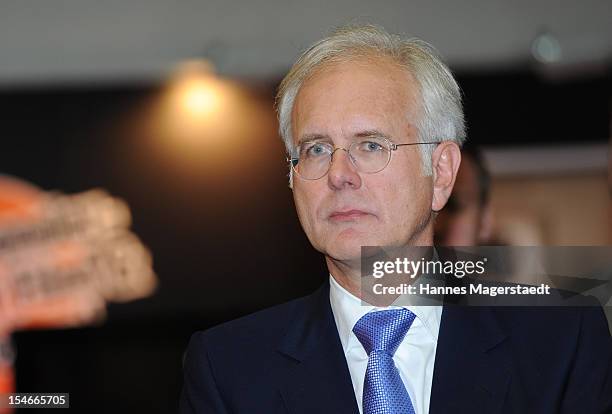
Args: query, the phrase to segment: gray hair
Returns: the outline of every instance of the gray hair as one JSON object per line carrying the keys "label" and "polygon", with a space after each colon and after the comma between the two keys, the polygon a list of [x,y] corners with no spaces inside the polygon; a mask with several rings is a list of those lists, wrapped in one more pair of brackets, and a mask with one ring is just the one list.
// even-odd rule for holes
{"label": "gray hair", "polygon": [[[412,74],[418,86],[420,95],[417,100],[421,103],[415,124],[417,128],[420,142],[444,141],[449,140],[461,145],[465,139],[465,128],[460,89],[450,70],[442,61],[437,52],[431,45],[417,38],[406,38],[386,32],[383,28],[372,25],[346,26],[334,31],[331,35],[320,40],[303,52],[281,83],[276,101],[279,123],[279,131],[289,154],[295,156],[295,145],[293,140],[291,124],[291,115],[294,103],[302,85],[319,69],[327,64],[346,61],[354,58],[378,56],[387,57]],[[428,175],[432,174],[431,158],[435,145],[420,145],[424,171]]]}

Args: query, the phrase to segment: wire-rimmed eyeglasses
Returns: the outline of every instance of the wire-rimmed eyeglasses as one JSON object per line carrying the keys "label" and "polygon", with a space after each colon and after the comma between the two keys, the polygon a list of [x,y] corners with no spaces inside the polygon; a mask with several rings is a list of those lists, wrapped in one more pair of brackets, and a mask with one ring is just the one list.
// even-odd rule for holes
{"label": "wire-rimmed eyeglasses", "polygon": [[349,159],[356,170],[363,173],[372,174],[382,171],[389,163],[391,159],[391,153],[402,146],[407,146],[431,144],[436,144],[440,142],[420,142],[396,144],[383,137],[372,136],[352,143],[348,148],[338,147],[328,142],[322,141],[308,141],[301,144],[297,147],[297,156],[287,159],[295,173],[304,180],[318,180],[327,174],[331,166],[333,155],[338,150],[346,151]]}

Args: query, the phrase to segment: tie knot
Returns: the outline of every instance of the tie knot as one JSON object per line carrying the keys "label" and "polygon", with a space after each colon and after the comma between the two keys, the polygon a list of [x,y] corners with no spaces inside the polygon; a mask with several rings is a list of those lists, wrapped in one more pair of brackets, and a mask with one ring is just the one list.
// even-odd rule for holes
{"label": "tie knot", "polygon": [[404,338],[412,324],[415,318],[415,314],[404,308],[370,312],[359,319],[353,328],[354,333],[369,356],[372,351],[384,351],[392,356],[395,352]]}

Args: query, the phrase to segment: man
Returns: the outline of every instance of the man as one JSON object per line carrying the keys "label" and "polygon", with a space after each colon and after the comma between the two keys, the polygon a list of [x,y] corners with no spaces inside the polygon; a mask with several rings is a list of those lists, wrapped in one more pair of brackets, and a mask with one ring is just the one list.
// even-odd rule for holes
{"label": "man", "polygon": [[451,196],[445,208],[441,211],[436,219],[435,232],[436,245],[453,246],[465,246],[486,245],[491,242],[493,222],[492,211],[490,204],[490,176],[485,164],[481,153],[478,148],[467,142],[462,148],[461,164]]}
{"label": "man", "polygon": [[184,364],[185,383],[180,403],[181,413],[415,413],[604,412],[610,399],[611,339],[600,310],[585,309],[532,312],[499,309],[423,306],[376,308],[360,304],[360,246],[432,246],[435,213],[444,207],[452,190],[461,159],[459,146],[465,137],[459,89],[450,72],[427,43],[396,37],[375,26],[344,27],[314,45],[301,56],[281,84],[278,100],[280,131],[291,157],[292,169],[290,178],[299,219],[312,245],[325,256],[331,278],[314,294],[193,335],[187,350]]}

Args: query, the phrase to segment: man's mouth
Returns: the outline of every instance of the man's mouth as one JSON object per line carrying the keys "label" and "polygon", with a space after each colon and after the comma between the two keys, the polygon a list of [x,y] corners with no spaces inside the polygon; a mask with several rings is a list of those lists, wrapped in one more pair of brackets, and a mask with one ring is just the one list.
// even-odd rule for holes
{"label": "man's mouth", "polygon": [[339,222],[346,221],[354,221],[369,215],[371,214],[362,210],[354,209],[349,209],[347,210],[335,211],[330,214],[329,217],[330,220]]}

